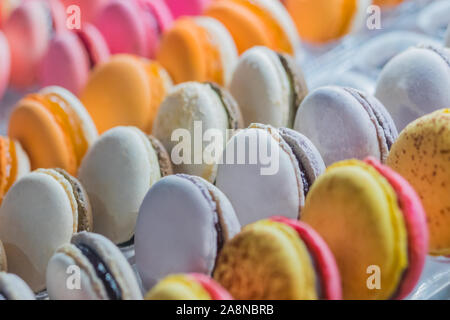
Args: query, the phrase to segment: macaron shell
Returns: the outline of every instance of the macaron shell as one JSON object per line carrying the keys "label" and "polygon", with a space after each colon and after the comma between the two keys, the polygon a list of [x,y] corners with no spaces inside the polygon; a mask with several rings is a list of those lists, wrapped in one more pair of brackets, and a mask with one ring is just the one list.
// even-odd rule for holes
{"label": "macaron shell", "polygon": [[179,274],[181,275],[170,275],[163,279],[157,284],[148,292],[146,296],[146,300],[211,300],[211,297],[208,291],[195,279],[189,275]]}
{"label": "macaron shell", "polygon": [[[393,298],[402,279],[403,273],[408,268],[407,253],[407,233],[403,215],[398,205],[395,192],[389,184],[373,167],[356,160],[350,160],[335,164],[317,180],[308,194],[302,216],[302,221],[306,222],[319,233],[328,245],[335,257],[342,277],[343,293],[344,299],[388,299]],[[370,290],[366,283],[370,274],[366,273],[370,266],[377,266],[381,269],[380,278],[381,290]]]}
{"label": "macaron shell", "polygon": [[95,21],[99,12],[100,12],[104,5],[105,5],[111,0],[60,0],[65,7],[66,11],[70,6],[75,5],[80,8],[81,15],[81,19],[83,23]]}
{"label": "macaron shell", "polygon": [[298,236],[295,230],[281,223],[268,220],[263,220],[246,227],[225,246],[218,259],[213,278],[220,283],[236,300],[313,300],[318,298],[318,293],[316,289],[316,281],[314,267],[307,248]]}
{"label": "macaron shell", "polygon": [[77,36],[73,32],[67,31],[54,36],[51,41],[47,52],[43,59],[40,67],[39,78],[40,86],[59,85],[69,90],[75,94],[78,94],[85,84],[88,78],[89,72],[89,57]]}
{"label": "macaron shell", "polygon": [[383,165],[377,160],[373,158],[369,158],[364,161],[371,165],[386,178],[397,193],[397,197],[403,213],[406,226],[408,233],[408,268],[403,276],[402,281],[396,295],[395,299],[404,299],[415,287],[423,271],[425,260],[428,250],[429,238],[427,226],[426,215],[420,199],[413,187],[401,176],[393,170],[388,167]]}
{"label": "macaron shell", "polygon": [[149,49],[148,47],[145,24],[142,21],[141,12],[135,1],[131,1],[111,0],[106,4],[98,15],[95,24],[105,39],[112,54],[127,53],[147,57]]}
{"label": "macaron shell", "polygon": [[9,83],[11,68],[11,61],[10,50],[8,42],[3,32],[0,30],[0,99],[2,98]]}
{"label": "macaron shell", "polygon": [[381,159],[380,145],[377,130],[367,112],[357,100],[342,88],[338,87],[322,87],[314,91],[307,96],[299,108],[297,114],[294,126],[295,130],[303,134],[310,139],[320,152],[326,165],[328,166],[338,161],[353,158],[363,159],[370,155],[375,157]]}
{"label": "macaron shell", "polygon": [[183,1],[177,0],[165,0],[165,2],[170,9],[174,18],[177,18],[181,16],[193,16],[202,14],[204,10],[213,0],[181,0]]}
{"label": "macaron shell", "polygon": [[[450,91],[446,89],[450,86],[450,55],[443,50],[429,46],[417,47],[408,49],[394,58],[385,66],[378,79],[375,96],[381,101],[392,116],[396,124],[399,131],[403,130],[408,124],[418,118],[436,110],[444,108],[448,108],[450,99]],[[422,89],[417,90],[418,86]]]}
{"label": "macaron shell", "polygon": [[55,167],[64,169],[70,173],[75,174],[76,170],[76,160],[73,153],[70,150],[70,145],[52,114],[37,102],[25,98],[16,106],[11,115],[9,122],[9,131],[8,133],[10,137],[19,141],[30,158],[30,164],[32,169],[43,168],[50,168]]}
{"label": "macaron shell", "polygon": [[317,275],[320,277],[320,298],[328,300],[342,300],[342,288],[340,274],[334,257],[332,253],[325,242],[319,234],[307,224],[300,221],[287,219],[283,217],[275,217],[271,220],[288,225],[296,231],[308,249],[314,261]]}
{"label": "macaron shell", "polygon": [[134,57],[127,55],[119,55],[114,57],[108,62],[101,65],[96,68],[91,75],[86,86],[80,96],[83,103],[94,121],[94,122],[100,134],[113,127],[123,125],[129,125],[144,129],[148,124],[150,114],[151,94],[149,89],[151,85],[142,62]]}
{"label": "macaron shell", "polygon": [[6,22],[3,28],[11,49],[11,84],[19,88],[23,88],[32,85],[36,79],[38,65],[46,50],[50,36],[48,13],[48,7],[46,8],[41,1],[26,1],[14,11]]}
{"label": "macaron shell", "polygon": [[147,192],[150,188],[161,176],[157,155],[146,136],[135,128],[131,127],[116,127],[102,135],[89,151],[82,163],[79,172],[79,179],[87,191],[91,202],[94,218],[94,231],[105,236],[117,244],[125,243],[133,237],[139,207]]}
{"label": "macaron shell", "polygon": [[71,203],[67,197],[66,191],[58,181],[50,175],[38,172],[34,172],[27,175],[15,183],[6,196],[0,209],[0,233],[8,258],[8,265],[9,271],[23,278],[35,293],[45,289],[45,274],[48,261],[59,246],[69,242],[73,232],[74,222]]}
{"label": "macaron shell", "polygon": [[[144,288],[150,288],[167,275],[176,273],[195,272],[210,275],[214,267],[218,250],[218,236],[216,227],[217,217],[213,209],[216,205],[205,186],[195,183],[188,178],[181,176],[168,176],[156,183],[146,196],[141,206],[135,232],[136,265],[143,282]],[[223,212],[228,215],[234,215],[234,212]],[[227,235],[230,239],[233,234]],[[165,258],[161,259],[162,254]]]}
{"label": "macaron shell", "polygon": [[[170,154],[180,155],[179,148],[182,146],[176,141],[172,141],[172,135],[175,129],[186,129],[190,134],[192,147],[191,152],[192,156],[188,163],[175,164],[173,168],[175,173],[184,173],[199,176],[211,182],[215,180],[216,171],[217,167],[216,164],[204,161],[200,164],[195,164],[194,159],[200,158],[203,159],[203,150],[211,143],[206,141],[202,141],[203,147],[200,154],[199,149],[194,149],[195,129],[195,122],[201,123],[203,132],[212,129],[218,130],[222,133],[222,137],[226,138],[226,130],[230,128],[227,113],[217,93],[207,84],[192,82],[187,82],[174,87],[161,105],[154,123],[153,131],[153,135],[160,140]],[[222,143],[225,145],[226,141]]]}
{"label": "macaron shell", "polygon": [[210,295],[212,300],[233,300],[233,299],[229,293],[219,284],[216,281],[209,277],[202,274],[193,273],[193,274],[188,275],[193,278],[197,281],[207,290]]}
{"label": "macaron shell", "polygon": [[7,259],[5,250],[2,242],[0,240],[0,272],[6,272],[7,270]]}
{"label": "macaron shell", "polygon": [[15,274],[9,274],[0,271],[0,292],[5,293],[9,300],[36,300],[34,294],[25,282]]}
{"label": "macaron shell", "polygon": [[[304,198],[297,160],[287,144],[274,132],[275,128],[267,128],[255,126],[240,132],[231,138],[225,149],[223,159],[227,160],[218,166],[216,182],[216,186],[227,196],[234,208],[242,226],[266,218],[273,216],[274,212],[292,219],[298,219]],[[258,151],[257,146],[267,146],[268,150],[278,150],[271,159],[271,164],[264,163],[269,159],[264,159],[257,153],[256,164],[239,164],[238,159],[242,159],[243,154],[235,154],[231,162],[226,158],[228,153],[232,154],[235,146],[244,145],[246,139],[257,143],[240,151],[249,154]]]}
{"label": "macaron shell", "polygon": [[242,55],[234,72],[230,86],[230,91],[241,107],[245,126],[249,126],[252,123],[263,123],[272,125],[276,127],[283,127],[292,126],[294,119],[288,119],[293,97],[291,84],[287,74],[279,58],[275,52],[265,47],[258,46],[247,51]]}
{"label": "macaron shell", "polygon": [[108,60],[110,56],[110,52],[107,44],[105,40],[100,32],[93,24],[85,23],[82,29],[78,30],[78,36],[83,38],[86,43],[84,43],[85,48],[92,56],[93,61],[96,65],[104,62]]}
{"label": "macaron shell", "polygon": [[433,255],[450,255],[450,201],[448,196],[450,185],[450,112],[447,108],[425,116],[418,119],[405,128],[392,149],[387,164],[405,178],[419,194],[426,212],[430,238],[429,253]]}
{"label": "macaron shell", "polygon": [[109,270],[120,287],[123,300],[141,300],[142,296],[140,288],[135,274],[131,266],[118,247],[109,240],[103,236],[98,234],[85,232],[82,232],[74,235],[71,241],[74,245],[84,244],[93,250],[102,260],[109,269]]}

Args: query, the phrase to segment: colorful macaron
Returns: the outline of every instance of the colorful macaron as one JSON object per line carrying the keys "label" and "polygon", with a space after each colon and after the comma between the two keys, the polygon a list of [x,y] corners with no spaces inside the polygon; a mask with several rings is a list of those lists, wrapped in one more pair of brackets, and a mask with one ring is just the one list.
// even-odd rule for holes
{"label": "colorful macaron", "polygon": [[269,219],[256,222],[245,227],[241,232],[225,245],[218,259],[213,278],[220,283],[235,299],[242,300],[338,300],[342,298],[341,280],[335,259],[321,236],[305,223],[280,217],[274,217]]}
{"label": "colorful macaron", "polygon": [[189,81],[197,81],[201,82],[208,81],[214,82],[221,85],[228,85],[237,60],[237,54],[236,47],[231,36],[225,27],[221,23],[214,19],[207,17],[187,17],[177,20],[172,28],[164,34],[157,56],[157,60],[165,67],[171,76],[175,83],[179,83]]}
{"label": "colorful macaron", "polygon": [[208,6],[213,0],[165,0],[165,2],[170,9],[174,18],[178,18],[182,16],[192,16],[201,15]]}
{"label": "colorful macaron", "polygon": [[37,79],[39,64],[47,49],[52,35],[56,32],[60,32],[65,26],[65,13],[62,4],[56,0],[37,0],[35,1],[24,1],[13,11],[4,25],[3,29],[10,45],[11,55],[11,84],[20,89],[27,87],[35,83]]}
{"label": "colorful macaron", "polygon": [[11,114],[9,122],[9,136],[13,139],[19,141],[29,157],[32,169],[45,168],[61,168],[73,175],[77,175],[77,170],[84,155],[97,138],[97,130],[90,116],[80,101],[67,90],[60,87],[47,87],[35,94],[28,95],[18,102]]}
{"label": "colorful macaron", "polygon": [[[59,248],[49,261],[46,276],[47,292],[51,300],[141,300],[142,296],[136,275],[127,260],[118,247],[117,247],[108,239],[98,234],[86,232],[81,232],[73,236],[70,243],[64,245]],[[67,286],[73,273],[67,272],[78,267],[80,271],[79,288],[71,288]]]}
{"label": "colorful macaron", "polygon": [[26,175],[14,184],[4,199],[0,211],[0,238],[5,248],[8,259],[8,271],[18,275],[27,282],[34,292],[39,292],[45,289],[45,274],[48,262],[56,249],[65,244],[70,242],[72,235],[78,232],[92,230],[92,212],[87,194],[79,181],[61,169],[40,169]]}
{"label": "colorful macaron", "polygon": [[149,291],[145,297],[146,300],[232,300],[231,296],[223,287],[210,277],[203,274],[193,273],[188,274],[182,274],[170,275],[161,280],[160,282]]}
{"label": "colorful macaron", "polygon": [[352,158],[363,159],[368,156],[373,156],[385,163],[391,147],[398,135],[394,122],[384,106],[373,96],[351,88],[330,86],[319,88],[309,94],[303,101],[297,112],[294,129],[308,137],[316,146],[323,158],[326,165],[328,166],[338,161]]}
{"label": "colorful macaron", "polygon": [[0,31],[0,99],[2,99],[10,80],[11,64],[10,48],[7,39],[2,31]]}
{"label": "colorful macaron", "polygon": [[279,215],[294,219],[298,219],[301,213],[307,193],[315,181],[325,169],[324,163],[318,151],[308,138],[293,130],[284,128],[278,130],[270,126],[259,124],[253,124],[247,129],[241,131],[232,137],[226,147],[217,170],[216,186],[227,196],[234,208],[242,226],[271,217],[275,211]]}
{"label": "colorful macaron", "polygon": [[123,244],[129,242],[133,238],[140,205],[151,186],[163,177],[172,173],[170,158],[162,145],[154,138],[145,134],[136,127],[116,127],[103,134],[91,148],[83,161],[79,171],[79,178],[86,189],[91,200],[94,222],[94,232],[104,235],[116,244]]}
{"label": "colorful macaron", "polygon": [[433,255],[450,256],[450,200],[449,196],[450,190],[450,109],[443,109],[422,117],[413,122],[405,128],[392,148],[387,164],[404,176],[419,194],[425,209],[430,237],[429,253]]}
{"label": "colorful macaron", "polygon": [[280,1],[262,0],[220,0],[213,1],[204,14],[220,20],[230,32],[236,44],[239,53],[242,53],[254,46],[260,45],[265,46],[277,51],[293,55],[299,47],[299,39],[295,25],[290,16]]}
{"label": "colorful macaron", "polygon": [[95,68],[80,95],[81,100],[92,117],[100,134],[114,127],[122,125],[135,126],[147,132],[151,132],[154,120],[160,104],[172,86],[172,81],[163,67],[157,62],[130,55],[115,55],[107,62],[102,64]]}
{"label": "colorful macaron", "polygon": [[[218,159],[230,135],[237,129],[242,128],[242,119],[239,108],[232,96],[224,89],[212,83],[187,82],[176,86],[162,103],[154,124],[153,135],[160,140],[170,154],[174,165],[174,172],[190,174],[202,177],[212,183],[215,179]],[[211,133],[214,137],[202,139],[207,132]],[[211,147],[219,152],[211,152]],[[205,154],[211,155],[210,159],[206,158]]]}
{"label": "colorful macaron", "polygon": [[335,40],[353,31],[360,29],[364,24],[367,12],[367,8],[371,4],[372,0],[284,0],[285,5],[296,24],[299,35],[306,41],[313,43],[321,43]]}
{"label": "colorful macaron", "polygon": [[39,82],[41,86],[57,85],[65,88],[77,95],[79,94],[81,89],[85,86],[90,72],[95,66],[108,60],[110,54],[106,43],[99,31],[92,24],[84,23],[82,29],[72,32],[68,31],[55,35],[51,41],[48,49],[41,63],[39,74]]}
{"label": "colorful macaron", "polygon": [[397,173],[384,165],[374,158],[369,158],[364,161],[348,160],[334,164],[317,180],[308,194],[302,216],[302,220],[312,226],[323,238],[335,256],[342,279],[344,299],[403,299],[413,290],[419,279],[423,269],[428,248],[428,233],[425,213],[420,198],[409,183]]}
{"label": "colorful macaron", "polygon": [[146,196],[141,206],[136,226],[135,238],[136,266],[143,283],[145,289],[151,288],[159,281],[170,274],[185,273],[198,273],[211,275],[215,267],[217,257],[225,243],[240,231],[240,226],[232,206],[224,194],[217,188],[205,180],[199,177],[184,175],[172,175],[162,179],[153,186]]}
{"label": "colorful macaron", "polygon": [[111,53],[115,54],[122,53],[128,53],[153,59],[160,44],[160,38],[163,33],[171,27],[173,18],[168,8],[163,0],[109,0],[99,13],[96,19],[96,24],[109,46]]}
{"label": "colorful macaron", "polygon": [[410,48],[394,58],[386,65],[379,77],[376,90],[376,96],[385,106],[391,114],[399,130],[403,130],[409,123],[424,115],[439,109],[446,108],[450,105],[450,66],[450,55],[448,50],[427,45]]}
{"label": "colorful macaron", "polygon": [[16,275],[3,272],[0,272],[0,300],[35,300],[35,296],[27,284],[20,278]]}
{"label": "colorful macaron", "polygon": [[292,57],[288,55],[276,52],[266,47],[257,46],[245,52],[241,57],[234,71],[230,85],[230,91],[240,107],[244,119],[244,123],[247,127],[252,123],[262,123],[271,125],[275,127],[285,127],[292,128],[298,108],[308,92],[307,85],[301,70]]}
{"label": "colorful macaron", "polygon": [[8,191],[12,185],[24,175],[30,172],[30,163],[27,155],[22,148],[19,142],[13,140],[7,137],[0,137],[0,204]]}

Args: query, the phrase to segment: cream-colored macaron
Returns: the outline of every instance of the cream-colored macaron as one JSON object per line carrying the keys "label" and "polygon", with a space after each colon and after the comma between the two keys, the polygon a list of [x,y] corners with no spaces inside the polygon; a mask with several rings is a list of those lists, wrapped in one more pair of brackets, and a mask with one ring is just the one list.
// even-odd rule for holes
{"label": "cream-colored macaron", "polygon": [[57,248],[64,244],[69,243],[73,234],[80,231],[92,229],[92,215],[88,197],[84,189],[78,181],[62,170],[56,169],[40,169],[26,175],[14,184],[4,199],[0,211],[0,238],[3,243],[8,259],[8,268],[9,272],[16,274],[22,278],[31,288],[35,292],[39,292],[45,289],[45,274],[48,262]]}
{"label": "cream-colored macaron", "polygon": [[116,127],[104,133],[91,148],[82,163],[79,172],[79,178],[86,189],[91,200],[94,222],[94,231],[107,237],[116,244],[124,244],[133,238],[136,221],[139,209],[145,195],[152,185],[162,177],[172,173],[169,157],[160,143],[155,139],[146,135],[139,129],[135,127]]}

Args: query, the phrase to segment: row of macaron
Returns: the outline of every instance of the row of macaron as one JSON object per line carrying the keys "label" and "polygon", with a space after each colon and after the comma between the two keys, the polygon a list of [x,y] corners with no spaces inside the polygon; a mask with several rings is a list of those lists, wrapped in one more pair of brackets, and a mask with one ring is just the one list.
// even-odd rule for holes
{"label": "row of macaron", "polygon": [[[67,30],[65,6],[57,0],[36,0],[22,2],[5,21],[3,28],[6,36],[0,35],[0,81],[0,97],[9,81],[16,88],[25,88],[37,83],[43,86],[60,85],[79,95],[86,82],[90,71],[94,66],[108,60],[110,54],[127,53],[148,58],[158,58],[176,83],[189,80],[208,80],[223,84],[227,81],[236,55],[255,45],[263,45],[279,51],[295,54],[299,43],[298,29],[303,37],[312,41],[322,41],[336,38],[351,29],[352,21],[365,12],[370,2],[364,3],[353,0],[327,1],[286,1],[286,10],[280,1],[250,0],[192,1],[134,0],[63,1],[64,5],[78,4],[84,19],[81,29]],[[188,14],[198,14],[203,13],[218,20],[221,24],[203,20],[182,19],[174,22],[174,18]],[[322,21],[330,21],[331,28]],[[226,68],[219,62],[221,56]],[[3,5],[8,6],[9,0]],[[326,31],[322,26],[327,25]]]}
{"label": "row of macaron", "polygon": [[[381,298],[404,297],[413,289],[421,273],[426,254],[449,255],[449,175],[450,113],[446,108],[418,119],[405,128],[398,138],[388,114],[376,100],[352,89],[326,87],[318,90],[328,97],[341,96],[361,118],[367,131],[376,133],[369,144],[377,144],[377,154],[364,162],[357,160],[338,162],[326,167],[320,152],[306,136],[292,129],[255,124],[233,135],[225,148],[225,152],[254,138],[277,152],[278,171],[270,175],[261,175],[261,169],[268,164],[258,157],[256,163],[244,164],[237,161],[215,164],[173,166],[163,140],[148,136],[136,127],[115,127],[88,143],[70,135],[94,127],[87,113],[73,95],[61,88],[52,87],[20,103],[22,124],[29,128],[28,139],[38,139],[29,144],[44,163],[56,155],[80,155],[80,147],[88,147],[83,159],[72,158],[73,163],[82,162],[76,178],[62,170],[42,169],[29,173],[28,155],[14,139],[2,138],[2,191],[9,187],[0,208],[0,237],[5,247],[10,271],[20,276],[37,292],[49,287],[45,275],[54,252],[78,232],[94,230],[119,246],[135,243],[137,269],[145,289],[151,289],[162,277],[175,273],[196,272],[214,276],[237,299],[276,297],[299,299],[323,296],[311,289],[312,283],[329,283],[303,272],[304,258],[284,264],[289,270],[272,270],[280,267],[279,258],[267,254],[270,248],[260,240],[234,240],[241,229],[275,215],[308,223],[323,238],[338,267],[324,273],[332,279],[330,285],[337,290],[336,283],[341,283],[343,298]],[[220,123],[239,123],[238,118],[229,115],[239,110],[227,107],[232,98],[215,85],[190,82],[177,86],[160,109],[169,115],[201,114]],[[381,291],[369,290],[366,285],[366,267],[379,266],[383,272]],[[66,115],[84,115],[83,126],[70,127]],[[290,246],[287,253],[275,247],[273,252],[296,258]],[[339,147],[361,152],[361,146],[348,144]],[[283,291],[290,282],[307,284]],[[267,275],[291,275],[281,280]],[[272,290],[269,278],[281,286]],[[268,267],[255,272],[265,259]],[[57,285],[68,296],[73,292]],[[353,131],[357,139],[366,133]],[[382,165],[384,161],[398,173]],[[352,127],[353,123],[349,118],[345,125]],[[54,136],[41,136],[53,131]],[[49,146],[57,147],[53,150],[45,150]],[[76,141],[87,144],[69,144]],[[246,146],[246,155],[252,147]]]}

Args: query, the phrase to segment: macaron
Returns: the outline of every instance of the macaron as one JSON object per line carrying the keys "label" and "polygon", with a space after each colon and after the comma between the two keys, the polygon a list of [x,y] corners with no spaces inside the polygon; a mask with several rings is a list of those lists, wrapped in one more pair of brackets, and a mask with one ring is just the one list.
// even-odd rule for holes
{"label": "macaron", "polygon": [[20,278],[16,275],[3,272],[0,272],[0,300],[35,300],[35,296],[27,284]]}
{"label": "macaron", "polygon": [[28,95],[18,102],[13,110],[9,120],[9,136],[13,139],[19,141],[29,157],[32,169],[57,167],[68,171],[71,175],[75,175],[83,157],[98,135],[94,124],[90,116],[82,104],[75,96],[65,89],[56,86],[45,88],[35,94]]}
{"label": "macaron", "polygon": [[50,42],[49,47],[41,63],[39,74],[39,82],[41,86],[57,85],[65,88],[77,95],[78,95],[87,82],[90,71],[97,65],[107,61],[110,55],[108,47],[104,39],[96,27],[86,22],[81,29],[73,32],[67,31],[54,36]]}
{"label": "macaron", "polygon": [[[217,162],[230,134],[237,129],[242,128],[242,117],[238,106],[230,94],[222,88],[212,83],[187,82],[176,86],[162,103],[154,123],[153,135],[160,140],[170,154],[174,165],[174,172],[190,174],[202,177],[210,182],[214,182],[216,174]],[[213,159],[204,158],[207,151],[211,151],[209,147],[213,147],[219,152],[210,154]],[[203,139],[206,134],[213,131],[214,137]]]}
{"label": "macaron", "polygon": [[3,97],[7,87],[8,87],[10,77],[11,67],[11,60],[9,44],[7,39],[2,31],[0,31],[0,100]]}
{"label": "macaron", "polygon": [[217,256],[226,242],[240,231],[240,226],[232,206],[224,194],[217,188],[205,180],[199,177],[184,175],[172,175],[162,179],[153,186],[146,196],[140,208],[136,227],[135,240],[136,266],[142,281],[144,289],[149,289],[166,276],[179,273],[199,273],[210,276],[215,267]]}
{"label": "macaron", "polygon": [[427,217],[428,227],[430,235],[430,241],[429,254],[437,256],[441,255],[446,256],[450,255],[450,200],[449,196],[450,188],[450,109],[443,109],[422,117],[413,122],[402,131],[397,141],[393,146],[387,162],[388,165],[405,177],[418,193],[423,203]]}
{"label": "macaron", "polygon": [[172,86],[172,81],[163,67],[157,62],[130,55],[115,55],[107,62],[100,65],[95,68],[80,95],[81,100],[92,117],[100,134],[116,126],[125,125],[135,126],[147,132],[151,132],[154,120],[160,104]]}
{"label": "macaron", "polygon": [[[105,237],[98,234],[86,232],[80,232],[72,237],[71,242],[64,245],[59,248],[49,261],[46,276],[47,292],[51,300],[141,300],[142,296],[136,275],[127,260],[118,247]],[[73,288],[67,286],[73,274],[70,269],[76,267],[80,270],[79,289]]]}
{"label": "macaron", "polygon": [[210,81],[222,85],[228,85],[237,60],[237,52],[235,44],[230,34],[224,26],[218,21],[209,17],[185,17],[178,20],[174,23],[173,27],[164,34],[162,39],[160,48],[157,54],[157,59],[168,71],[175,83],[191,81]]}
{"label": "macaron", "polygon": [[323,43],[338,39],[349,33],[360,29],[365,24],[368,6],[372,4],[372,0],[284,0],[285,6],[295,22],[299,34],[302,39],[311,43]]}
{"label": "macaron", "polygon": [[348,160],[334,164],[317,180],[308,194],[302,216],[302,220],[314,228],[323,238],[335,256],[342,279],[344,299],[403,299],[413,290],[421,275],[424,265],[428,247],[428,234],[425,213],[419,197],[410,184],[400,175],[372,157],[364,161],[356,160]]}
{"label": "macaron", "polygon": [[116,244],[123,244],[129,242],[133,238],[140,205],[151,186],[163,177],[172,174],[170,158],[162,145],[155,138],[148,136],[136,127],[116,127],[103,134],[91,148],[83,161],[79,171],[79,179],[84,186],[91,200],[94,222],[94,232],[104,235]]}
{"label": "macaron", "polygon": [[449,50],[427,45],[410,48],[394,58],[385,66],[378,79],[376,91],[375,95],[385,106],[391,114],[399,130],[403,130],[409,123],[420,117],[439,109],[446,108],[450,105],[450,65],[450,55]]}
{"label": "macaron", "polygon": [[230,85],[230,92],[236,100],[241,108],[244,120],[244,124],[248,126],[253,123],[262,123],[271,125],[277,127],[288,127],[292,129],[294,122],[297,110],[306,95],[308,91],[307,85],[300,67],[289,55],[275,52],[266,47],[257,46],[245,52],[241,57],[234,71]]}
{"label": "macaron", "polygon": [[308,137],[318,149],[323,158],[326,165],[328,166],[338,161],[352,158],[363,159],[368,156],[373,156],[385,163],[391,147],[398,135],[394,122],[384,106],[373,96],[352,88],[331,86],[325,86],[317,89],[310,93],[303,101],[297,112],[294,129]]}
{"label": "macaron", "polygon": [[0,205],[5,195],[14,183],[30,171],[30,163],[27,155],[22,148],[19,142],[12,140],[7,137],[0,137]]}
{"label": "macaron", "polygon": [[[253,124],[247,129],[241,131],[232,137],[226,147],[217,170],[216,186],[227,196],[234,208],[242,226],[271,217],[273,213],[294,219],[298,219],[303,208],[306,195],[316,179],[325,171],[325,165],[318,151],[308,138],[293,130],[284,128],[278,130],[270,126],[259,124]],[[240,161],[240,159],[250,159],[247,161]]]}
{"label": "macaron", "polygon": [[63,4],[66,10],[66,12],[70,12],[70,7],[74,5],[78,7],[80,11],[81,15],[81,19],[82,23],[93,23],[96,19],[99,13],[107,3],[112,0],[60,0]]}
{"label": "macaron", "polygon": [[149,291],[145,297],[146,300],[232,300],[231,296],[223,287],[210,277],[203,274],[192,273],[190,274],[182,274],[170,275],[161,280],[160,282]]}
{"label": "macaron", "polygon": [[7,270],[7,258],[5,250],[2,242],[0,240],[0,272],[6,272]]}
{"label": "macaron", "polygon": [[5,23],[3,27],[4,32],[9,42],[11,54],[11,84],[20,89],[25,88],[35,83],[37,79],[39,64],[47,49],[49,41],[55,32],[60,32],[65,26],[65,13],[62,4],[56,0],[38,0],[34,1],[23,1],[11,14]]}
{"label": "macaron", "polygon": [[265,46],[277,51],[293,55],[299,47],[299,39],[295,25],[289,14],[283,6],[280,1],[264,0],[220,0],[213,1],[204,14],[220,20],[230,32],[236,44],[239,53],[242,53],[254,46],[260,45]]}
{"label": "macaron", "polygon": [[330,250],[318,233],[305,223],[281,217],[274,217],[266,220],[262,220],[244,227],[242,231],[225,245],[218,259],[216,268],[214,272],[214,279],[220,283],[235,299],[242,300],[339,300],[342,296],[340,277],[336,262]]}
{"label": "macaron", "polygon": [[165,0],[165,2],[170,9],[174,18],[178,18],[181,16],[192,16],[201,15],[207,7],[214,0]]}
{"label": "macaron", "polygon": [[21,277],[31,288],[35,292],[39,292],[45,289],[45,274],[48,262],[57,248],[69,242],[74,233],[92,230],[92,212],[87,194],[79,181],[61,169],[40,169],[26,175],[14,184],[4,199],[0,211],[0,238],[3,243],[8,259],[8,271]]}
{"label": "macaron", "polygon": [[165,31],[171,27],[173,18],[167,6],[163,0],[109,0],[99,13],[96,19],[96,25],[106,40],[110,49],[113,54],[124,53],[128,53],[153,59],[160,44],[160,37]]}

